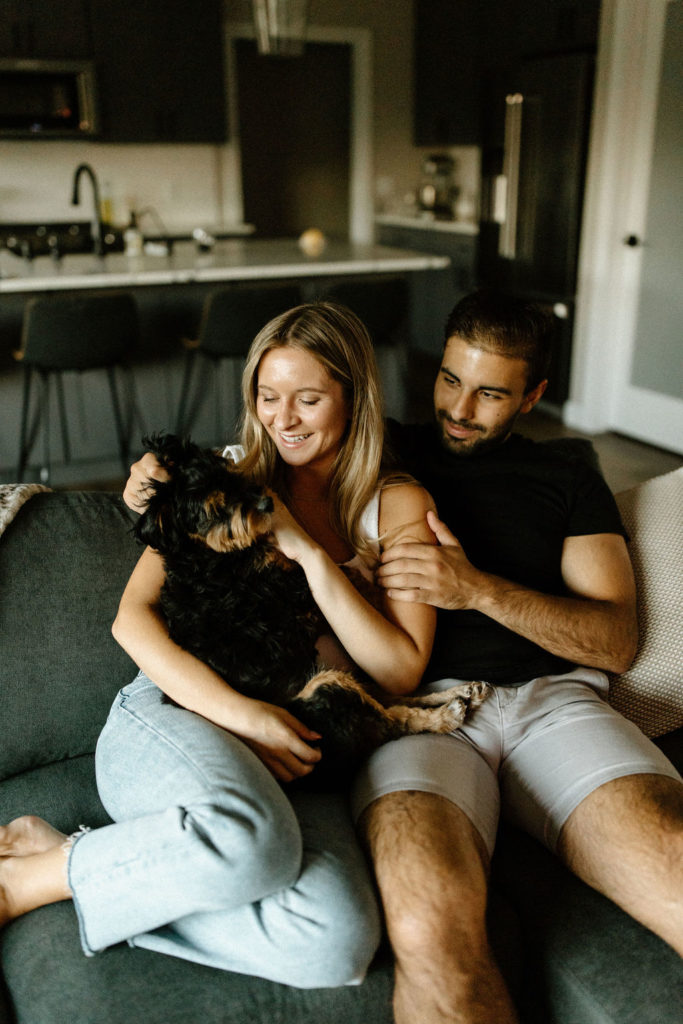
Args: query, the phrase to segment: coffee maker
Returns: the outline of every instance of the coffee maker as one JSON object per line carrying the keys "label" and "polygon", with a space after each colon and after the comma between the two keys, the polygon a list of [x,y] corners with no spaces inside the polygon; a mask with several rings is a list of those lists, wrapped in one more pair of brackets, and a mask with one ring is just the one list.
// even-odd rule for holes
{"label": "coffee maker", "polygon": [[447,219],[453,219],[453,207],[458,195],[458,190],[454,182],[455,160],[446,154],[435,154],[427,157],[423,163],[421,180],[418,192],[418,199],[420,210],[433,214],[436,218]]}

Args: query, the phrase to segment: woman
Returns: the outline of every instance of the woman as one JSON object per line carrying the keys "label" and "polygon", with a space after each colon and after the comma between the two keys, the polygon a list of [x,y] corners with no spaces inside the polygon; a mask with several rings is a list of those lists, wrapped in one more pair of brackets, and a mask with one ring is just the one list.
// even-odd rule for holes
{"label": "woman", "polygon": [[[97,778],[102,801],[116,824],[66,838],[38,819],[22,818],[0,830],[0,922],[57,899],[73,899],[86,955],[121,941],[193,960],[302,987],[332,986],[361,980],[380,937],[376,904],[343,799],[287,791],[280,785],[315,770],[317,736],[285,710],[238,694],[207,666],[170,641],[158,604],[164,574],[162,558],[149,548],[142,555],[123,594],[113,633],[142,671],[118,696],[97,746]],[[278,546],[303,567],[314,596],[335,635],[320,642],[320,662],[333,665],[350,658],[389,693],[408,693],[418,685],[431,650],[435,614],[431,606],[385,601],[381,614],[354,587],[339,565],[353,563],[368,576],[381,548],[407,539],[432,541],[426,522],[429,495],[407,478],[390,477],[384,464],[381,397],[371,342],[360,321],[344,308],[323,303],[298,307],[268,323],[252,344],[243,376],[243,469],[278,492],[274,530]],[[128,504],[140,504],[149,457],[144,457],[125,490]]]}

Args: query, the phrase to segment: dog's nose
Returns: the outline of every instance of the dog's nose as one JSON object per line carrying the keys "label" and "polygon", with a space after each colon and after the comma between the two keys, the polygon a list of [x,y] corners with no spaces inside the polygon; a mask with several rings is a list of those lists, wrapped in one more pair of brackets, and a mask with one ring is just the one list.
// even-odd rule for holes
{"label": "dog's nose", "polygon": [[255,507],[258,512],[264,514],[270,514],[273,510],[273,502],[271,497],[266,494],[262,494],[257,502]]}

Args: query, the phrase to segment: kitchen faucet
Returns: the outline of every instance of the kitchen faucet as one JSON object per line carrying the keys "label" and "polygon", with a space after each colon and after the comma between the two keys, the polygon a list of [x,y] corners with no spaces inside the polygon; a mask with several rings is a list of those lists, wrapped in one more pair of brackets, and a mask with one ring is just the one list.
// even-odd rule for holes
{"label": "kitchen faucet", "polygon": [[100,257],[104,255],[104,248],[100,207],[100,199],[99,188],[95,172],[88,163],[82,163],[76,168],[73,181],[72,205],[78,205],[80,201],[79,196],[79,186],[81,175],[85,174],[91,181],[93,193],[94,215],[92,222],[93,250],[96,256]]}

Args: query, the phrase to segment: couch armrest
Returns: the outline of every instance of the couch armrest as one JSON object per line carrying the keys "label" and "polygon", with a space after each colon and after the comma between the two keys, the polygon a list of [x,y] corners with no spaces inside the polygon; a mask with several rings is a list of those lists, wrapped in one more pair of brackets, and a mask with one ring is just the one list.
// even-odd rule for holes
{"label": "couch armrest", "polygon": [[639,643],[637,655],[631,668],[611,680],[610,703],[651,737],[660,736],[683,727],[683,686],[681,682],[681,666],[683,662],[683,468],[650,480],[616,496],[617,504],[630,537],[629,547],[638,589]]}

